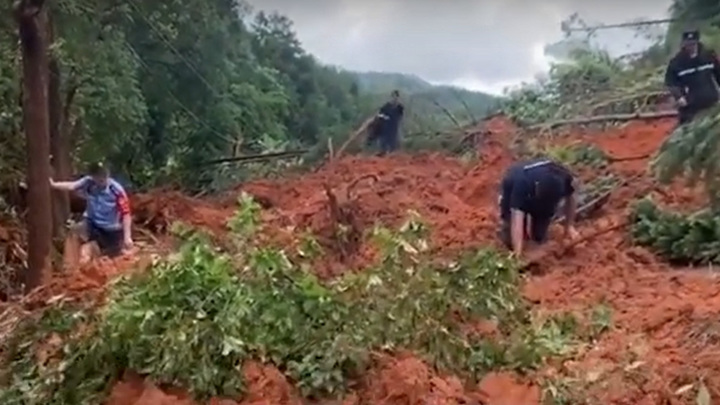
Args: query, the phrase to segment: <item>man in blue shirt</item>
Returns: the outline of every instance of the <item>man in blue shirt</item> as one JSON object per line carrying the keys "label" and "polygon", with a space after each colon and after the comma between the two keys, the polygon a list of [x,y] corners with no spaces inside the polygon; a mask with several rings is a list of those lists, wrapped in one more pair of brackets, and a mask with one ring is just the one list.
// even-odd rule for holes
{"label": "man in blue shirt", "polygon": [[400,95],[398,90],[394,90],[391,94],[391,100],[381,107],[375,119],[370,126],[367,140],[367,144],[370,145],[376,141],[380,143],[380,151],[381,155],[394,152],[399,147],[399,126],[404,114],[404,107],[400,101]]}
{"label": "man in blue shirt", "polygon": [[85,223],[75,230],[80,232],[83,239],[88,243],[95,242],[102,254],[111,257],[119,256],[124,249],[131,249],[133,245],[131,230],[132,221],[129,200],[124,188],[116,181],[109,176],[109,171],[100,163],[91,165],[88,175],[76,181],[62,182],[56,182],[50,178],[50,184],[53,189],[76,192],[86,199]]}
{"label": "man in blue shirt", "polygon": [[569,170],[562,166],[549,160],[536,160],[528,162],[515,164],[506,173],[501,184],[500,208],[502,221],[501,238],[507,247],[519,256],[524,256],[528,239],[537,244],[541,244],[545,242],[548,230],[560,201],[565,200],[565,225],[566,235],[572,238],[578,236],[574,226],[576,202],[574,196],[573,176]]}

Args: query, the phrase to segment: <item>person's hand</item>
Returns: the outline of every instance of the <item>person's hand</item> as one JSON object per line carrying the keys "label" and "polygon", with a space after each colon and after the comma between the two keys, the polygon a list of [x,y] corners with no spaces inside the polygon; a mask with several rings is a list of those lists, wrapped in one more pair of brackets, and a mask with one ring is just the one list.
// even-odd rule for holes
{"label": "person's hand", "polygon": [[565,237],[570,241],[578,239],[580,236],[579,232],[577,230],[574,226],[570,226],[566,228],[565,233]]}
{"label": "person's hand", "polygon": [[681,97],[677,99],[677,104],[681,107],[686,107],[688,103],[685,97]]}
{"label": "person's hand", "polygon": [[53,179],[54,178],[49,178],[49,181],[50,187],[55,187],[56,183]]}
{"label": "person's hand", "polygon": [[133,248],[134,244],[132,237],[129,235],[124,238],[124,249],[127,251],[131,250]]}

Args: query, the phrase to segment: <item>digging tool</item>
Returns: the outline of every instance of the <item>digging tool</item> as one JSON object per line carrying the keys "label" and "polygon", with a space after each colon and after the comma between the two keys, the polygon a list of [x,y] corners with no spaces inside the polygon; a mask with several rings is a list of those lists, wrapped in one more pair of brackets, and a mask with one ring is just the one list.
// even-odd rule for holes
{"label": "digging tool", "polygon": [[568,242],[550,246],[535,257],[524,263],[523,268],[526,268],[537,263],[551,255],[558,257],[562,256],[571,249],[576,246],[596,238],[597,237],[607,233],[624,227],[629,223],[629,219],[623,219],[616,221],[609,220],[610,224],[595,230],[593,232],[581,233],[581,236]]}
{"label": "digging tool", "polygon": [[375,116],[369,118],[357,129],[351,134],[343,145],[339,148],[334,157],[331,153],[329,161],[332,161],[336,159],[341,157],[347,147],[358,138],[361,134],[367,130],[371,123],[375,120]]}
{"label": "digging tool", "polygon": [[206,161],[201,164],[206,166],[232,162],[245,163],[251,163],[276,159],[292,158],[301,156],[309,151],[305,149],[294,150],[279,152],[240,156],[223,158]]}

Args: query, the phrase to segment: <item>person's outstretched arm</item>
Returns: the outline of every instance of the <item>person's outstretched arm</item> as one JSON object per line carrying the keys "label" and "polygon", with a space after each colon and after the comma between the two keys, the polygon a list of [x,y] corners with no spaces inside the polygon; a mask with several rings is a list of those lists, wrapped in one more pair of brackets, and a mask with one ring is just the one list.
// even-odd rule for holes
{"label": "person's outstretched arm", "polygon": [[67,191],[75,191],[80,189],[89,181],[89,177],[84,177],[80,179],[75,181],[66,181],[56,182],[51,177],[50,181],[50,187],[56,190]]}
{"label": "person's outstretched arm", "polygon": [[517,256],[521,256],[523,252],[524,247],[525,213],[518,209],[511,209],[511,238],[513,251]]}
{"label": "person's outstretched arm", "polygon": [[511,213],[510,217],[511,237],[513,251],[517,256],[523,255],[524,247],[526,220],[525,203],[527,192],[527,185],[525,181],[521,179],[516,179],[513,183],[509,195],[509,204]]}

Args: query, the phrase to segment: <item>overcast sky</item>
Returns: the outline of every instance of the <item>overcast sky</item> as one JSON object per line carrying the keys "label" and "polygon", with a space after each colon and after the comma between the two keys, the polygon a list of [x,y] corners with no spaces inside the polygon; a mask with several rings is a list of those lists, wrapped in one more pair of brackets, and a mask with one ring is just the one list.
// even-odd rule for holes
{"label": "overcast sky", "polygon": [[[452,84],[472,89],[498,93],[506,86],[532,80],[535,75],[546,70],[549,62],[543,51],[544,46],[562,39],[560,22],[576,11],[589,23],[617,23],[642,18],[663,18],[672,0],[396,0],[250,0],[256,9],[279,12],[293,19],[297,34],[304,47],[323,62],[359,71],[382,71],[410,73],[434,83]],[[646,45],[645,41],[636,39],[633,30],[606,30],[598,39],[599,43],[615,54],[628,53]]]}

